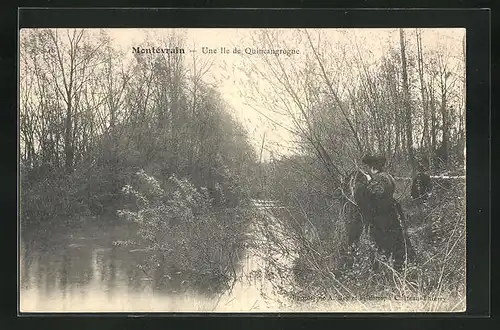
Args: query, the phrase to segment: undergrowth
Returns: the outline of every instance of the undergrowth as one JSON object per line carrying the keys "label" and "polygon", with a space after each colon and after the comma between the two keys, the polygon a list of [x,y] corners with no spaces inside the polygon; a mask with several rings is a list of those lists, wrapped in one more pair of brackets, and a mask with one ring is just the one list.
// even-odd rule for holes
{"label": "undergrowth", "polygon": [[140,266],[143,271],[154,279],[157,286],[178,291],[196,289],[210,294],[231,288],[236,280],[237,261],[244,246],[247,214],[247,209],[243,205],[232,208],[216,207],[206,188],[194,186],[189,180],[172,175],[164,185],[143,171],[138,171],[136,185],[125,185],[122,191],[133,203],[129,208],[118,211],[118,217],[138,224],[138,241],[116,241],[117,245],[135,244],[152,251],[151,258]]}
{"label": "undergrowth", "polygon": [[[276,291],[297,301],[325,301],[329,300],[354,301],[361,304],[369,300],[397,300],[418,301],[420,309],[424,311],[449,310],[463,310],[465,305],[465,194],[463,182],[457,181],[437,188],[427,202],[412,201],[404,194],[401,200],[406,216],[408,232],[407,236],[415,251],[416,258],[407,261],[399,273],[393,267],[393,260],[379,253],[368,234],[364,232],[358,244],[351,247],[346,247],[345,225],[347,214],[342,211],[342,203],[334,204],[330,209],[330,213],[318,213],[308,212],[300,205],[308,201],[303,199],[299,202],[287,206],[287,211],[273,217],[278,222],[275,226],[261,225],[261,232],[267,243],[268,278],[272,279]],[[322,222],[321,230],[315,230],[316,234],[307,236],[304,228],[314,227],[317,222]],[[276,232],[289,238],[294,244],[276,244],[280,239]],[[295,255],[286,262],[272,255]],[[264,216],[260,223],[268,222]],[[296,215],[302,213],[301,217]]]}

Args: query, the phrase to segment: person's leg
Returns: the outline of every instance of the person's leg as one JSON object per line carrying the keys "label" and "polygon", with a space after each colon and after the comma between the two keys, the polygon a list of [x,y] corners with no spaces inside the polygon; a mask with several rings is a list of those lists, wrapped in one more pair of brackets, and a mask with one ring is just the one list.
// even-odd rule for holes
{"label": "person's leg", "polygon": [[393,238],[392,253],[394,260],[394,268],[398,271],[400,271],[403,267],[406,257],[405,245],[403,233],[401,229],[394,229],[393,234],[391,235]]}
{"label": "person's leg", "polygon": [[347,222],[347,238],[348,246],[351,247],[355,244],[358,243],[363,229],[362,217],[360,212],[359,211],[359,210],[353,208],[350,213],[349,218]]}
{"label": "person's leg", "polygon": [[392,256],[394,259],[394,266],[397,270],[401,269],[405,259],[405,245],[403,233],[403,229],[402,229],[396,208],[393,208],[375,218],[377,223],[381,224],[375,232],[373,238],[378,247],[385,256],[389,258]]}

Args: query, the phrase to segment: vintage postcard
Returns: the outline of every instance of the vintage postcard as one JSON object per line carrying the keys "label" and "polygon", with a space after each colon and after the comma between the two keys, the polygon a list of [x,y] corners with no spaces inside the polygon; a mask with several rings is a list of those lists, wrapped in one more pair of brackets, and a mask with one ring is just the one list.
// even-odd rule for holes
{"label": "vintage postcard", "polygon": [[20,312],[330,312],[461,312],[466,310],[465,195],[466,30],[457,28],[367,29],[190,29],[21,29],[19,42],[20,282]]}

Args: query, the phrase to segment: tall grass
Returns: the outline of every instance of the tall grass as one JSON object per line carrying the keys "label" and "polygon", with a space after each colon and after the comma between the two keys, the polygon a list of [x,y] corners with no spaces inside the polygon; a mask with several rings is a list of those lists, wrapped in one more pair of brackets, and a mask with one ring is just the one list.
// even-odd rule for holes
{"label": "tall grass", "polygon": [[[350,301],[361,308],[371,301],[405,301],[421,311],[450,311],[465,310],[465,194],[463,181],[451,181],[436,186],[432,196],[427,203],[412,201],[403,182],[398,183],[398,196],[406,214],[409,239],[416,252],[416,259],[406,262],[401,272],[395,271],[393,260],[379,253],[366,231],[358,244],[347,248],[346,226],[349,216],[342,201],[330,199],[332,204],[325,208],[315,208],[315,201],[304,195],[299,198],[288,199],[285,209],[261,217],[259,229],[267,244],[259,243],[263,255],[267,258],[268,266],[267,272],[277,291],[297,301],[309,302]],[[289,256],[286,262],[281,256]],[[283,245],[283,241],[292,243]]]}

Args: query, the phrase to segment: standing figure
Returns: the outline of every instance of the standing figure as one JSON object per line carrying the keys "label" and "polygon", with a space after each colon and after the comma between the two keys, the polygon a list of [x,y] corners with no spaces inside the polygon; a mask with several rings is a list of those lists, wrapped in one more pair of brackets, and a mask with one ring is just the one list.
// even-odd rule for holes
{"label": "standing figure", "polygon": [[343,182],[342,192],[346,198],[342,211],[346,214],[345,218],[346,222],[347,246],[352,247],[359,242],[362,233],[365,228],[365,222],[363,218],[367,217],[370,203],[366,187],[368,182],[364,172],[356,170],[349,173],[346,177]]}
{"label": "standing figure", "polygon": [[368,155],[361,160],[369,169],[367,176],[368,183],[367,187],[370,197],[370,216],[367,220],[370,227],[370,234],[373,240],[381,252],[388,256],[393,256],[396,270],[401,269],[405,259],[406,251],[410,251],[409,240],[405,240],[405,235],[403,213],[400,204],[394,199],[395,185],[395,181],[393,177],[385,171],[386,158],[384,156]]}
{"label": "standing figure", "polygon": [[421,162],[418,166],[418,170],[415,176],[412,181],[411,193],[411,197],[415,200],[421,201],[425,203],[429,197],[431,192],[432,186],[431,178],[426,172],[425,166]]}

